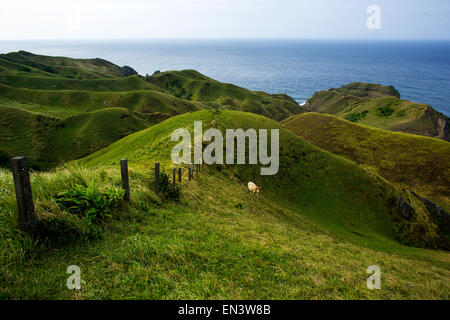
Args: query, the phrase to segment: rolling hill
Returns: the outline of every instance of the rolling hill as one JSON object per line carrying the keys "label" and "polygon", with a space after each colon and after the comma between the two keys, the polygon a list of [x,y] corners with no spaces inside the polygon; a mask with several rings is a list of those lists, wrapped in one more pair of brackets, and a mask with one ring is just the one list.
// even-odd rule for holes
{"label": "rolling hill", "polygon": [[[171,116],[197,110],[219,108],[248,111],[265,115],[280,120],[302,111],[293,99],[285,95],[271,95],[261,92],[255,92],[228,84],[221,83],[191,70],[176,72],[157,73],[149,77],[142,77],[129,67],[121,67],[102,59],[77,59],[37,55],[23,51],[0,55],[0,111],[4,114],[0,119],[0,166],[9,163],[5,159],[21,154],[27,155],[33,168],[49,169],[62,161],[80,158],[100,149],[126,135],[143,129]],[[90,129],[80,130],[86,127]]]}
{"label": "rolling hill", "polygon": [[372,84],[355,82],[338,88],[333,88],[327,91],[320,91],[315,93],[305,104],[305,108],[311,111],[320,113],[333,114],[351,121],[387,130],[403,132],[438,138],[448,141],[450,140],[450,121],[448,117],[438,112],[427,104],[416,103],[400,99],[400,93],[391,86],[383,86],[376,84]]}
{"label": "rolling hill", "polygon": [[[446,139],[448,119],[427,106],[404,101],[393,87],[357,83],[315,94],[307,103],[308,108],[337,116],[306,112],[287,95],[256,92],[214,80],[193,70],[158,72],[144,78],[129,67],[120,67],[101,59],[77,59],[41,56],[22,51],[0,55],[0,165],[7,166],[12,156],[25,154],[33,168],[48,171],[30,173],[40,233],[39,241],[17,231],[17,207],[11,173],[5,168],[0,171],[0,299],[22,298],[59,299],[331,299],[450,299],[450,226],[448,214],[426,198],[448,209],[449,143],[435,139],[392,131],[410,131]],[[203,121],[203,131],[213,127],[225,132],[229,128],[280,129],[280,169],[276,176],[260,176],[260,165],[204,165],[200,174],[188,183],[186,165],[183,170],[181,201],[170,201],[153,190],[152,168],[158,160],[166,172],[171,172],[172,131],[181,127],[193,131],[193,122]],[[98,224],[66,211],[56,202],[62,193],[78,185],[92,186],[104,192],[121,188],[119,161],[125,157],[130,161],[131,203],[123,203],[105,216],[105,220]],[[66,267],[73,264],[82,267],[83,290],[75,292],[66,289]],[[383,270],[382,290],[370,290],[366,288],[367,267],[376,264]],[[247,192],[248,180],[263,187],[258,198]],[[363,123],[390,130],[371,128]]]}
{"label": "rolling hill", "polygon": [[[54,228],[62,228],[64,237],[81,239],[66,246],[51,246],[52,250],[29,250],[27,243],[13,236],[15,208],[11,174],[0,170],[0,184],[3,196],[0,200],[1,238],[9,240],[0,242],[1,261],[5,268],[1,275],[0,298],[79,298],[114,299],[118,298],[165,299],[237,299],[324,299],[389,299],[422,298],[449,299],[449,252],[422,249],[401,244],[429,247],[443,246],[439,228],[433,221],[421,199],[349,161],[313,146],[273,120],[254,114],[234,111],[214,110],[189,113],[172,117],[158,124],[128,136],[73,164],[44,173],[32,173],[32,181],[38,216]],[[274,176],[259,176],[260,165],[204,165],[200,174],[188,183],[184,169],[181,202],[167,202],[153,192],[150,167],[158,160],[167,171],[171,169],[170,153],[174,143],[169,138],[175,128],[192,128],[194,120],[203,120],[204,130],[213,127],[223,130],[227,128],[278,128],[280,132],[280,172]],[[82,222],[57,208],[53,198],[56,194],[77,183],[88,184],[92,182],[101,189],[121,186],[118,159],[129,158],[132,202],[112,215],[103,225],[101,238],[82,242],[84,231]],[[82,269],[83,289],[75,292],[65,289],[65,268],[74,262]],[[374,264],[380,265],[383,273],[382,290],[368,290],[366,286],[366,268]],[[258,198],[248,193],[246,183],[250,180],[262,186],[262,193]],[[404,207],[410,208],[405,216]]]}
{"label": "rolling hill", "polygon": [[243,111],[259,114],[278,121],[282,120],[290,116],[304,111],[295,101],[293,98],[283,94],[268,94],[264,92],[257,92],[249,90],[230,84],[224,84],[203,75],[193,70],[178,71],[158,72],[151,76],[146,80],[158,86],[177,97],[201,102],[210,108],[216,108]]}
{"label": "rolling hill", "polygon": [[63,119],[27,112],[17,109],[4,107],[0,116],[0,139],[0,165],[9,166],[10,158],[14,155],[19,155],[27,156],[32,167],[36,169],[46,169],[73,159],[86,156],[133,132],[141,130],[159,122],[168,117],[164,114],[157,113],[149,114],[142,114],[135,112],[131,112],[123,108],[105,108],[97,111],[87,112]]}
{"label": "rolling hill", "polygon": [[448,159],[450,159],[450,143],[436,139],[403,133],[392,132],[354,123],[335,116],[315,113],[311,112],[289,118],[283,121],[283,125],[307,141],[322,149],[344,157],[373,171],[392,182],[400,185],[405,188],[412,189],[442,206],[448,211],[450,207],[450,169]]}
{"label": "rolling hill", "polygon": [[[144,163],[154,158],[168,163],[174,143],[170,139],[172,132],[178,128],[193,129],[194,120],[203,121],[203,131],[212,126],[224,132],[226,128],[259,129],[280,128],[280,171],[274,176],[259,176],[258,165],[240,166],[231,166],[235,176],[244,184],[249,181],[255,181],[258,185],[262,185],[265,193],[275,201],[293,204],[304,209],[304,213],[317,222],[337,230],[351,238],[351,234],[362,234],[371,238],[386,237],[421,246],[448,247],[448,239],[438,229],[421,200],[413,194],[402,190],[387,182],[376,175],[367,172],[353,163],[332,155],[312,146],[276,122],[260,116],[234,111],[200,111],[171,118],[150,128],[128,136],[81,160],[80,163],[87,166],[115,165],[121,158],[127,158],[131,161]],[[403,218],[394,203],[398,198],[414,207],[415,217]],[[336,210],[340,211],[338,215],[334,214]]]}
{"label": "rolling hill", "polygon": [[42,55],[38,55],[24,51],[21,51],[4,54],[0,54],[0,71],[11,71],[15,74],[24,74],[28,75],[33,74],[68,78],[73,79],[100,78],[109,78],[124,77],[137,74],[137,72],[128,66],[120,67],[110,62],[100,58],[92,59],[74,59],[66,57],[54,57]]}

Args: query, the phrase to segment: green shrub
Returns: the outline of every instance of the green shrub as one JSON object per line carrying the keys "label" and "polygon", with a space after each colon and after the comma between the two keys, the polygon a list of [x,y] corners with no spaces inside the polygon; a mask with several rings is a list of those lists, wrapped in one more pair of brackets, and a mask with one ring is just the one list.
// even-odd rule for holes
{"label": "green shrub", "polygon": [[129,76],[136,75],[137,73],[132,67],[128,66],[123,66],[122,69],[123,71],[122,72],[124,76]]}
{"label": "green shrub", "polygon": [[398,117],[405,117],[406,113],[405,110],[402,110],[396,113],[397,118]]}
{"label": "green shrub", "polygon": [[87,187],[77,184],[71,189],[67,191],[58,193],[56,197],[56,203],[64,210],[70,213],[83,216],[91,223],[95,221],[99,221],[105,218],[111,216],[111,210],[118,207],[124,196],[124,189],[111,189],[101,192],[96,189],[93,183],[90,183]]}
{"label": "green shrub", "polygon": [[357,122],[362,119],[365,118],[368,112],[366,109],[365,111],[364,111],[360,113],[351,113],[345,116],[345,119],[353,122]]}
{"label": "green shrub", "polygon": [[37,238],[44,241],[52,246],[62,246],[88,240],[94,239],[100,236],[100,231],[99,226],[91,223],[87,220],[79,219],[79,217],[68,213],[63,213],[49,216],[39,220],[38,225]]}
{"label": "green shrub", "polygon": [[393,114],[395,110],[388,106],[385,107],[381,107],[377,108],[376,113],[378,117],[382,117],[386,118]]}
{"label": "green shrub", "polygon": [[11,157],[12,159],[11,155],[4,151],[0,150],[0,167],[9,167],[10,165]]}
{"label": "green shrub", "polygon": [[42,69],[45,71],[49,73],[56,73],[55,69],[50,66],[46,66]]}
{"label": "green shrub", "polygon": [[159,177],[159,187],[158,191],[161,196],[168,200],[178,201],[180,199],[181,193],[181,187],[177,185],[172,183],[169,175],[165,173],[164,169],[163,168],[160,172]]}

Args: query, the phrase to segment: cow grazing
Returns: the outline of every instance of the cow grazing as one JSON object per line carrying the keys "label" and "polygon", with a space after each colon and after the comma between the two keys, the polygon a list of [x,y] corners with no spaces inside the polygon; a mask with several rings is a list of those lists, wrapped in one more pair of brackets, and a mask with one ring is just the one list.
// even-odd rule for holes
{"label": "cow grazing", "polygon": [[249,192],[253,193],[254,194],[259,195],[259,193],[261,189],[261,187],[259,187],[255,184],[253,182],[249,182],[248,185]]}

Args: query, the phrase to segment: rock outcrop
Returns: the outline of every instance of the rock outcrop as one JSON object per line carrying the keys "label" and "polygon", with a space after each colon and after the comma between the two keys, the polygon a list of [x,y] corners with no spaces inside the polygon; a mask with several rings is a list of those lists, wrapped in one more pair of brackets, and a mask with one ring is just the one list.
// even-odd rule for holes
{"label": "rock outcrop", "polygon": [[393,86],[384,86],[376,84],[354,82],[343,86],[339,88],[333,88],[326,91],[321,91],[317,92],[305,103],[305,110],[322,113],[333,114],[354,122],[357,122],[382,129],[421,135],[450,141],[450,121],[447,116],[437,111],[427,104],[417,103],[400,99],[400,94]]}

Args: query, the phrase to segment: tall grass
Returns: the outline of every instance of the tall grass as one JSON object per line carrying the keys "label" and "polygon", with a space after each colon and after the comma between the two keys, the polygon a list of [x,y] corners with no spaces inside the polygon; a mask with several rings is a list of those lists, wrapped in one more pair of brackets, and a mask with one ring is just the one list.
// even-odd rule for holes
{"label": "tall grass", "polygon": [[[69,164],[61,168],[47,172],[31,172],[30,176],[35,207],[38,224],[38,234],[36,240],[16,228],[18,221],[17,206],[12,175],[10,171],[0,168],[0,263],[5,264],[17,262],[43,247],[48,247],[85,242],[101,236],[101,232],[105,225],[95,224],[81,215],[71,214],[57,203],[56,198],[59,193],[73,189],[77,184],[86,187],[95,186],[99,192],[121,188],[120,172],[115,168],[88,169],[78,164]],[[112,219],[120,216],[125,211],[135,212],[145,208],[145,202],[149,203],[161,201],[153,191],[149,177],[130,170],[130,175],[133,180],[133,197],[137,210],[128,210],[125,204],[118,208],[113,209]]]}
{"label": "tall grass", "polygon": [[[232,166],[208,167],[188,183],[184,171],[182,199],[177,202],[166,202],[152,191],[151,169],[155,158],[167,169],[170,157],[170,134],[173,128],[188,128],[194,118],[218,127],[255,128],[280,127],[275,123],[254,115],[222,111],[217,113],[204,112],[176,117],[141,133],[128,137],[83,161],[88,168],[74,164],[46,173],[31,173],[37,213],[41,221],[54,221],[53,229],[70,231],[61,235],[74,235],[67,246],[51,239],[33,245],[19,239],[20,234],[14,233],[15,205],[10,172],[5,172],[5,193],[2,198],[3,217],[8,225],[3,232],[9,244],[1,243],[4,254],[0,270],[0,298],[89,298],[102,299],[127,298],[190,299],[208,298],[225,299],[288,299],[433,298],[449,299],[449,254],[445,252],[404,246],[391,237],[397,222],[391,220],[386,202],[391,196],[406,195],[383,179],[367,173],[351,162],[322,151],[301,140],[292,133],[281,128],[280,173],[274,177],[261,177],[258,166]],[[58,207],[53,195],[77,185],[95,183],[100,190],[120,187],[119,160],[125,156],[130,162],[131,202],[93,229],[76,215],[69,215]],[[67,289],[65,269],[74,263],[82,268],[82,290],[75,292]],[[375,264],[381,267],[383,274],[382,290],[367,290],[367,267]],[[250,180],[264,187],[259,198],[249,194],[246,185]],[[399,225],[415,226],[408,221],[398,220]],[[419,220],[416,224],[426,225],[426,221]]]}

